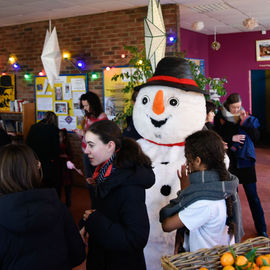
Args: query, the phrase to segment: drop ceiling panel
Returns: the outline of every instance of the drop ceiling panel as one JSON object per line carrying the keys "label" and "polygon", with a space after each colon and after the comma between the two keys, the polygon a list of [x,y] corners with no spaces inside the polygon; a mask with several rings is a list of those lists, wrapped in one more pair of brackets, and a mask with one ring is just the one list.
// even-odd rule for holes
{"label": "drop ceiling panel", "polygon": [[[242,22],[246,17],[255,17],[261,25],[252,31],[266,29],[270,29],[270,0],[180,0],[160,0],[161,4],[176,3],[180,4],[180,23],[181,27],[192,30],[192,24],[196,21],[204,21],[205,27],[200,33],[208,34],[212,34],[215,25],[217,28],[217,32],[230,33],[243,31],[244,32],[249,31],[243,27]],[[149,0],[84,0],[7,0],[9,1],[0,0],[0,26],[11,25],[36,21],[59,18],[98,13],[117,10],[135,8],[148,5]]]}

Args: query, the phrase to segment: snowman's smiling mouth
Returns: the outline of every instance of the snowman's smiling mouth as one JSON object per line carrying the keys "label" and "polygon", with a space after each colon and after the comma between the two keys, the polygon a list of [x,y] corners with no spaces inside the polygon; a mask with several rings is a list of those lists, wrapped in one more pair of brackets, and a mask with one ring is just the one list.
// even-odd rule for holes
{"label": "snowman's smiling mouth", "polygon": [[150,119],[152,123],[155,127],[159,128],[165,124],[167,122],[168,118],[167,118],[163,120],[158,121],[153,119],[153,118],[150,117]]}

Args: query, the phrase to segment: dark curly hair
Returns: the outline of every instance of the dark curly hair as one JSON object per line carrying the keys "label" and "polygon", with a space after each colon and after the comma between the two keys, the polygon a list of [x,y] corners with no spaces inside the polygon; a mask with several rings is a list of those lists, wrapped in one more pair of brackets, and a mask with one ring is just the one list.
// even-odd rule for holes
{"label": "dark curly hair", "polygon": [[[186,138],[185,147],[185,155],[188,160],[195,160],[197,156],[201,158],[201,163],[205,165],[208,170],[215,170],[219,173],[220,181],[230,181],[230,176],[228,170],[227,170],[224,162],[225,150],[223,141],[221,137],[215,132],[211,130],[203,130],[194,133]],[[227,224],[229,227],[228,233],[233,235],[234,229],[234,225],[232,221],[232,197],[226,198],[227,214]]]}
{"label": "dark curly hair", "polygon": [[94,93],[89,91],[84,94],[81,95],[80,100],[80,108],[83,109],[82,100],[87,101],[90,107],[90,112],[85,114],[92,115],[96,118],[103,112],[103,110],[100,99],[97,94]]}

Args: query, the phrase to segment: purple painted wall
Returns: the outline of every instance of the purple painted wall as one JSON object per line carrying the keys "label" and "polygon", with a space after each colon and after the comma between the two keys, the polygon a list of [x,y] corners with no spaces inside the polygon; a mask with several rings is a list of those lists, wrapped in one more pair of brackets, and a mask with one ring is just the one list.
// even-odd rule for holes
{"label": "purple painted wall", "polygon": [[228,94],[235,92],[238,92],[241,96],[243,101],[243,105],[247,110],[251,111],[251,96],[249,84],[250,84],[249,78],[250,70],[255,69],[270,69],[270,61],[256,61],[256,40],[270,39],[270,31],[267,31],[267,35],[262,35],[260,31],[253,32],[226,34],[217,34],[217,41],[221,43],[221,47],[219,51],[215,51],[210,47],[214,39],[213,35],[209,36],[184,29],[181,29],[181,51],[187,50],[186,57],[205,59],[206,67],[206,76],[214,77],[225,77],[229,81],[225,86]]}
{"label": "purple painted wall", "polygon": [[[270,61],[256,61],[256,40],[270,39],[270,32],[268,31],[266,35],[262,35],[260,31],[252,32],[217,35],[217,40],[221,45],[220,51],[209,50],[209,73],[213,77],[226,77],[228,81],[226,88],[228,94],[235,92],[237,92],[241,95],[244,107],[250,111],[251,111],[251,103],[250,80],[250,70],[255,69],[270,69]],[[213,38],[209,36],[209,49]]]}
{"label": "purple painted wall", "polygon": [[209,73],[208,56],[208,39],[207,35],[206,35],[188,30],[184,29],[180,29],[180,39],[181,43],[180,44],[181,48],[181,52],[187,51],[186,52],[185,57],[190,58],[204,59],[205,61],[205,73],[207,77]]}

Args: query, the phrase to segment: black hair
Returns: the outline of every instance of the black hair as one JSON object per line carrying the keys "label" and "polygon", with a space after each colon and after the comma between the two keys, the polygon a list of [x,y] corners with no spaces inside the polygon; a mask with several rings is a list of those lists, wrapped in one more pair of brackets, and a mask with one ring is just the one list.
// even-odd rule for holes
{"label": "black hair", "polygon": [[147,167],[151,167],[151,161],[149,157],[144,154],[139,144],[135,140],[128,138],[123,137],[120,129],[117,124],[112,121],[108,120],[103,120],[94,123],[89,127],[87,131],[89,131],[99,136],[100,140],[105,144],[109,143],[111,141],[115,142],[116,148],[116,157],[114,163],[117,168],[134,168],[136,164]]}
{"label": "black hair", "polygon": [[[185,155],[188,160],[195,160],[197,156],[200,157],[201,161],[207,168],[207,170],[216,170],[218,173],[221,181],[230,181],[230,176],[228,170],[227,170],[224,162],[225,152],[224,144],[222,138],[215,132],[211,130],[201,130],[203,131],[198,131],[187,137],[185,143]],[[233,212],[232,211],[232,197],[226,198],[227,214],[227,224],[229,227],[228,233],[233,235],[234,229],[234,224],[232,221]]]}
{"label": "black hair", "polygon": [[206,112],[207,114],[212,111],[213,112],[215,112],[216,109],[216,105],[211,101],[207,100],[206,103]]}
{"label": "black hair", "polygon": [[133,91],[133,93],[131,97],[131,100],[135,103],[137,97],[139,92],[137,91]]}
{"label": "black hair", "polygon": [[87,101],[89,105],[90,109],[90,112],[86,112],[86,114],[93,115],[96,119],[103,111],[103,110],[100,99],[97,94],[94,93],[89,91],[84,94],[81,95],[80,100],[80,108],[83,109],[82,100]]}
{"label": "black hair", "polygon": [[40,121],[40,123],[49,125],[53,125],[57,127],[58,127],[57,115],[53,112],[51,111],[47,111],[44,116],[43,120]]}
{"label": "black hair", "polygon": [[229,111],[229,106],[232,104],[237,103],[242,101],[241,98],[241,96],[237,93],[232,93],[234,94],[230,94],[227,98],[225,102],[224,101],[223,106],[227,109],[225,110]]}

